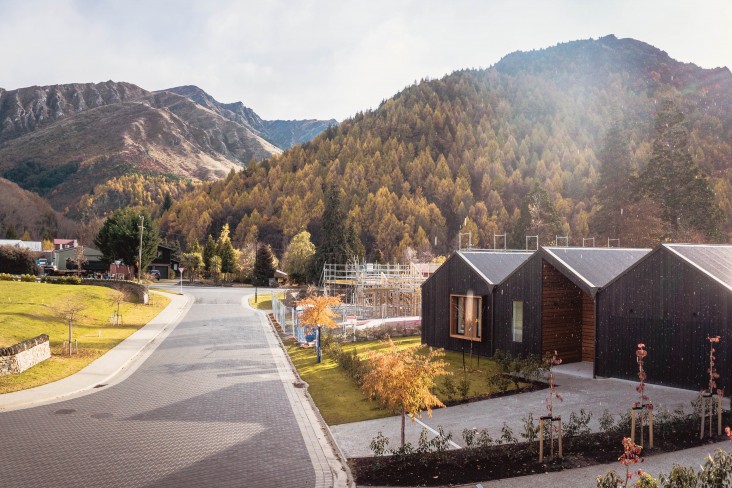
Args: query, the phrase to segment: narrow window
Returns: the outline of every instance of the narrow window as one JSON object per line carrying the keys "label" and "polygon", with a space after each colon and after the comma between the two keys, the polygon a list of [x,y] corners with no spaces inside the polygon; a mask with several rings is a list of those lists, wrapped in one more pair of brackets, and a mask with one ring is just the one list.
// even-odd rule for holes
{"label": "narrow window", "polygon": [[523,336],[523,301],[513,301],[513,342],[522,342]]}

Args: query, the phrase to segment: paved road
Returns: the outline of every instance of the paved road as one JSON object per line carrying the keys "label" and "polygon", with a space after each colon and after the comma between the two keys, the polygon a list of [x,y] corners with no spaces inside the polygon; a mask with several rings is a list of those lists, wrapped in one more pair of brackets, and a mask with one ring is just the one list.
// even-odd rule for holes
{"label": "paved road", "polygon": [[146,360],[123,382],[101,388],[93,394],[57,403],[0,414],[0,487],[200,487],[328,486],[333,482],[322,461],[323,453],[314,453],[314,440],[303,427],[303,413],[293,406],[293,388],[285,379],[283,360],[259,315],[242,306],[242,289],[186,289],[195,295],[195,303],[181,322]]}

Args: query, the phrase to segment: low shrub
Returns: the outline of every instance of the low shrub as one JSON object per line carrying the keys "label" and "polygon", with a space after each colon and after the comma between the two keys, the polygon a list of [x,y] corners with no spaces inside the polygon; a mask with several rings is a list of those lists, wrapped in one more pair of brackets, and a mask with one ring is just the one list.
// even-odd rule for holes
{"label": "low shrub", "polygon": [[341,344],[335,341],[331,341],[324,347],[324,351],[327,356],[332,359],[359,385],[360,385],[367,368],[367,362],[359,357],[355,347],[350,353],[343,350]]}

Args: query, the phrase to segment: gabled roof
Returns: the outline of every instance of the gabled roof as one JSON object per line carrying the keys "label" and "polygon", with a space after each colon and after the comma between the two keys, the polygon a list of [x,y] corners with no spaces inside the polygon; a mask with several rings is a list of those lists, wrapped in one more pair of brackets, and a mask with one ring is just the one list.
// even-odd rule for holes
{"label": "gabled roof", "polygon": [[456,254],[466,262],[477,274],[481,276],[486,283],[492,287],[500,283],[522,264],[530,258],[534,253],[533,251],[511,251],[476,250],[472,251],[457,251]]}
{"label": "gabled roof", "polygon": [[706,245],[684,244],[663,244],[662,246],[670,251],[702,272],[732,291],[732,245]]}
{"label": "gabled roof", "polygon": [[584,291],[594,297],[598,291],[623,272],[649,253],[652,249],[616,248],[553,247],[543,247],[543,257],[555,267],[561,271],[573,282]]}

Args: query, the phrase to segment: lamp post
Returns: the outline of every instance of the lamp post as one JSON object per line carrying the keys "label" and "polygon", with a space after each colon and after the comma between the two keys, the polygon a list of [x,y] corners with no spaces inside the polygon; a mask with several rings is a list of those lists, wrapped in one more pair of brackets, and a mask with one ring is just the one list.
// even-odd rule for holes
{"label": "lamp post", "polygon": [[143,234],[144,226],[144,216],[140,214],[140,223],[139,227],[140,231],[139,257],[138,266],[138,283],[141,283],[141,279],[142,257]]}

